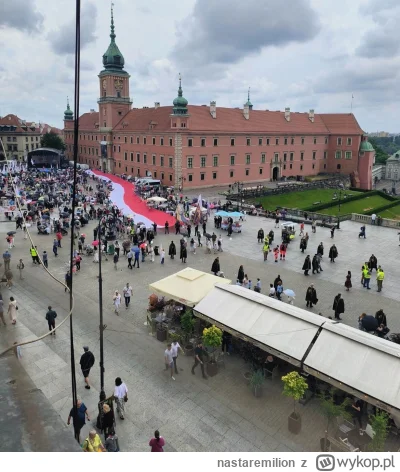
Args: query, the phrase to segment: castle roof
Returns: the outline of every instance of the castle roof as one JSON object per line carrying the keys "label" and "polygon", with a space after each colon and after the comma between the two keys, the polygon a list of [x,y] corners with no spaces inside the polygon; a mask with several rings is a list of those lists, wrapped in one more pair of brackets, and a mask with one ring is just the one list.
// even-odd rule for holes
{"label": "castle roof", "polygon": [[[309,118],[309,114],[292,112],[288,122],[285,118],[285,113],[281,111],[272,111],[252,110],[248,121],[244,118],[242,109],[236,108],[230,108],[218,107],[215,119],[211,115],[208,106],[187,105],[190,118],[190,125],[188,129],[180,129],[179,132],[192,133],[210,132],[217,133],[244,133],[300,135],[354,134],[361,135],[363,132],[353,114],[315,114],[313,123]],[[171,131],[171,106],[154,108],[133,109],[121,119],[113,131],[148,131],[152,121],[154,131],[159,132]]]}

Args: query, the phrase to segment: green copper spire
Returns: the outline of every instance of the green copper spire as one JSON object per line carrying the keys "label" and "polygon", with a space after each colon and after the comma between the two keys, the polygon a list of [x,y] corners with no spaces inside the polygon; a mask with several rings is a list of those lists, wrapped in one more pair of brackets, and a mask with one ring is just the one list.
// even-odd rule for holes
{"label": "green copper spire", "polygon": [[103,56],[103,63],[105,70],[116,71],[122,71],[124,64],[124,58],[115,42],[116,37],[114,24],[113,9],[114,4],[112,2],[111,7],[111,31],[110,35],[111,41],[109,46],[106,52]]}
{"label": "green copper spire", "polygon": [[253,106],[253,105],[250,100],[250,86],[248,89],[248,99],[245,105],[249,106],[249,109],[252,110]]}
{"label": "green copper spire", "polygon": [[69,98],[67,96],[67,108],[64,113],[64,120],[73,120],[73,112],[70,108],[69,102]]}
{"label": "green copper spire", "polygon": [[189,112],[187,108],[188,102],[183,96],[182,86],[181,83],[182,81],[181,74],[179,74],[179,80],[178,97],[174,99],[173,104],[174,105],[173,112],[174,115],[185,115]]}

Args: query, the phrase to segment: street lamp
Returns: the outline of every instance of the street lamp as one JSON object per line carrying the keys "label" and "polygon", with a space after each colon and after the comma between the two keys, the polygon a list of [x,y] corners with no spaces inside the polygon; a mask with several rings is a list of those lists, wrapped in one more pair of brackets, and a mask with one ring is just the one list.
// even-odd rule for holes
{"label": "street lamp", "polygon": [[104,387],[104,335],[103,312],[103,289],[102,272],[101,235],[101,226],[102,218],[100,218],[98,226],[99,256],[99,273],[98,277],[99,285],[99,311],[100,333],[100,392],[99,399],[102,403],[106,398]]}

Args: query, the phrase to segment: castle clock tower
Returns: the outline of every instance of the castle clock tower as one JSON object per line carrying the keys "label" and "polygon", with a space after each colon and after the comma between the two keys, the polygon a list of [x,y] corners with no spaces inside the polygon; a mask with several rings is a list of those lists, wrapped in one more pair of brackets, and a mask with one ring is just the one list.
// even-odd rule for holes
{"label": "castle clock tower", "polygon": [[[104,171],[114,172],[112,150],[112,141],[113,143],[112,130],[116,125],[131,109],[132,102],[129,96],[129,80],[130,76],[124,69],[124,58],[119,49],[115,41],[116,36],[114,27],[113,6],[111,9],[111,32],[110,36],[111,40],[109,47],[103,56],[103,64],[104,68],[99,75],[100,97],[98,101],[99,107],[99,130],[102,134],[101,159],[101,166]],[[107,155],[105,155],[105,149],[107,149]],[[104,136],[106,136],[106,141],[104,141]]]}

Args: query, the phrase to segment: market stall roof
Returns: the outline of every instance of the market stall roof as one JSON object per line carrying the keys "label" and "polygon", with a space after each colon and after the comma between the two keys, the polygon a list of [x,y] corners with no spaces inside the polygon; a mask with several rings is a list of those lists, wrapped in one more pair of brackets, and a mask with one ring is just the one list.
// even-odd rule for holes
{"label": "market stall roof", "polygon": [[195,308],[196,315],[249,342],[289,362],[316,377],[388,411],[400,410],[400,346],[359,330],[308,312],[302,309],[235,285],[217,285]]}
{"label": "market stall roof", "polygon": [[194,269],[187,267],[187,268],[149,285],[150,289],[167,297],[192,307],[196,305],[218,284],[230,284],[231,280],[223,278]]}
{"label": "market stall roof", "polygon": [[[216,322],[232,329],[236,332],[243,334],[248,341],[255,341],[285,355],[287,360],[300,367],[302,357],[313,340],[325,318],[317,317],[297,307],[289,305],[243,287],[234,285],[228,286],[219,285],[206,296],[195,308],[195,313],[204,318],[208,318],[210,322]],[[284,312],[283,307],[289,309],[290,313]]]}

